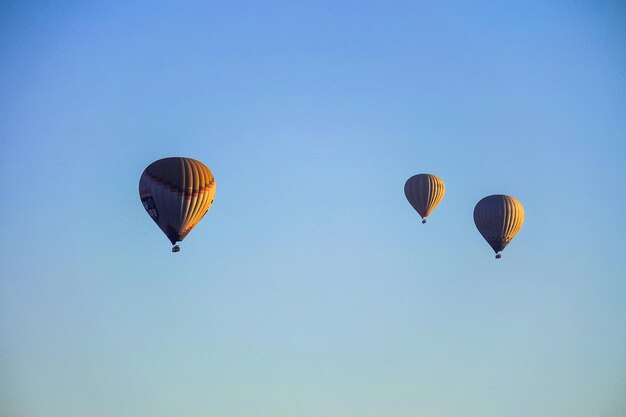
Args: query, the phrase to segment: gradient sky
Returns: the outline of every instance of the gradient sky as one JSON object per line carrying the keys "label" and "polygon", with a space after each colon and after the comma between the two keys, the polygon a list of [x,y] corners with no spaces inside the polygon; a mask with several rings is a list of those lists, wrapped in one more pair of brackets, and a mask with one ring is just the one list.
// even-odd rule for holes
{"label": "gradient sky", "polygon": [[[619,1],[374,2],[296,1],[290,2],[12,1],[0,5],[0,415],[10,417],[314,417],[460,417],[581,417],[626,415],[626,108],[626,5]],[[215,174],[217,191],[213,208],[173,255],[168,240],[144,212],[138,196],[138,177],[149,163],[165,156],[189,156],[203,161]],[[483,196],[499,193],[514,195],[525,205],[526,223],[498,262],[473,225],[472,208]],[[425,226],[404,198],[403,185],[408,176],[423,172],[437,173],[447,184],[447,195]]]}

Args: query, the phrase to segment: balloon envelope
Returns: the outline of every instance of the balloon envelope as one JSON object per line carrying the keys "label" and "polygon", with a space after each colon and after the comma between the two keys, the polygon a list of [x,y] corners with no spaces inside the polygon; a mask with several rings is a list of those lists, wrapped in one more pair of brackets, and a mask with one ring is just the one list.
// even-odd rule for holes
{"label": "balloon envelope", "polygon": [[405,196],[411,205],[423,219],[430,215],[440,202],[445,194],[445,183],[438,177],[431,174],[419,174],[413,176],[406,181],[404,188]]}
{"label": "balloon envelope", "polygon": [[191,158],[171,157],[158,160],[149,165],[142,173],[139,184],[139,192],[141,201],[146,211],[164,233],[173,245],[178,241],[182,241],[207,212],[213,201],[215,193],[215,181],[212,173],[204,164]]}
{"label": "balloon envelope", "polygon": [[483,237],[496,253],[502,251],[510,242],[522,227],[524,220],[524,210],[522,205],[516,198],[506,195],[491,195],[480,200],[475,207],[473,216],[476,227]]}

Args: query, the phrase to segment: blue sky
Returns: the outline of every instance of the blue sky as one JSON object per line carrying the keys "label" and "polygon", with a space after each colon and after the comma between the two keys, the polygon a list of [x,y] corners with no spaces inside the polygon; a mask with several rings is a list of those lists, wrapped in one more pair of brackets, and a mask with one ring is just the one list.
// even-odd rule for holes
{"label": "blue sky", "polygon": [[[626,173],[626,9],[622,2],[274,2],[23,2],[0,5],[0,251],[0,414],[13,417],[300,416],[575,417],[626,414],[626,261],[624,180]],[[142,208],[137,190],[140,173],[151,161],[168,156],[189,156],[203,161],[215,174],[217,189],[214,205],[176,254]],[[484,196],[498,193],[514,195],[525,206],[526,222],[499,262],[473,226],[472,207]],[[425,226],[405,199],[402,188],[407,177],[422,172],[436,173],[446,182],[447,195]]]}

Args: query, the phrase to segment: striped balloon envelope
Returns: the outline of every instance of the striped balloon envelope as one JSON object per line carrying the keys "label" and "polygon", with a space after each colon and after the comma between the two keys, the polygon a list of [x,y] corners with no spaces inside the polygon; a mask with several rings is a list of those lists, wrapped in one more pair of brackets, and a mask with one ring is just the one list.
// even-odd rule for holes
{"label": "striped balloon envelope", "polygon": [[438,177],[431,174],[419,174],[413,176],[406,181],[404,188],[405,195],[410,204],[422,218],[422,223],[426,223],[426,219],[433,211],[441,201],[445,193],[445,183]]}
{"label": "striped balloon envelope", "polygon": [[186,236],[206,214],[213,201],[215,193],[215,180],[209,168],[199,161],[190,158],[176,157],[169,157],[151,163],[142,173],[139,184],[139,192],[141,201],[147,213],[163,232],[174,246],[171,251],[176,252],[180,249],[176,243],[183,240]]}
{"label": "striped balloon envelope", "polygon": [[498,260],[501,256],[500,252],[508,245],[521,228],[523,224],[525,215],[522,204],[516,198],[506,195],[490,195],[480,200],[475,207],[473,215],[476,227],[483,237],[496,253],[496,257]]}

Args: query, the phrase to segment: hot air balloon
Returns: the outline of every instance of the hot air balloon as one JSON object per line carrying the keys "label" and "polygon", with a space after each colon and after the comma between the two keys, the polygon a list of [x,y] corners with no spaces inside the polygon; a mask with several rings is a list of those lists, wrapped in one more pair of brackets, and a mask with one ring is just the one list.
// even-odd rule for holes
{"label": "hot air balloon", "polygon": [[422,223],[426,223],[426,217],[430,215],[442,199],[445,193],[445,183],[438,177],[431,174],[419,174],[413,176],[406,181],[404,188],[405,195],[410,204],[418,213],[422,218]]}
{"label": "hot air balloon", "polygon": [[169,157],[151,163],[142,173],[139,184],[139,192],[141,201],[147,213],[164,233],[173,245],[172,252],[178,252],[181,248],[175,243],[183,240],[187,234],[191,231],[207,212],[213,201],[215,193],[215,181],[212,173],[204,164],[191,158],[175,157]]}
{"label": "hot air balloon", "polygon": [[496,254],[496,259],[502,258],[500,252],[506,247],[521,228],[524,221],[524,210],[522,205],[516,198],[506,195],[490,195],[480,200],[475,207],[473,215],[475,224],[478,230],[490,246],[492,247]]}

